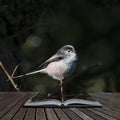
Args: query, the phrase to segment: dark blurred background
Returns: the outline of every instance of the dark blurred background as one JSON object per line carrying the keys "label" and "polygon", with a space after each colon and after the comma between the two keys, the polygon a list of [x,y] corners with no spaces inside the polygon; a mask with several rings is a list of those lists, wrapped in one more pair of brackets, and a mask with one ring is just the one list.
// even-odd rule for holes
{"label": "dark blurred background", "polygon": [[[18,63],[20,65],[15,75],[18,75],[32,71],[33,71],[43,62],[56,52],[61,46],[68,44],[72,44],[76,48],[79,58],[79,62],[76,71],[70,79],[70,81],[65,85],[66,91],[70,93],[79,92],[83,89],[89,92],[120,92],[120,57],[119,53],[120,49],[120,0],[17,0],[0,0],[0,60],[9,72],[10,74]],[[32,75],[34,76],[25,77],[21,79],[17,79],[14,81],[18,84],[21,91],[39,91],[44,93],[49,90],[56,86],[59,82],[54,80],[46,75]],[[6,81],[8,79],[2,69],[0,69],[0,91],[15,91],[13,87],[10,82]],[[100,62],[103,64],[101,66],[91,67]]]}

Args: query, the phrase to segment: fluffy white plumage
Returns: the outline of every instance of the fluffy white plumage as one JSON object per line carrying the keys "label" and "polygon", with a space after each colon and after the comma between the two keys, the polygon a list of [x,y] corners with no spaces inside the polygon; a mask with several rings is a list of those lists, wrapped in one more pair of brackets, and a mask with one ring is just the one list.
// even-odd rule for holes
{"label": "fluffy white plumage", "polygon": [[41,65],[43,68],[39,70],[32,72],[22,75],[14,77],[15,80],[15,78],[19,78],[21,77],[30,75],[38,73],[43,73],[47,74],[53,78],[54,79],[60,80],[68,77],[73,73],[76,67],[78,58],[77,55],[77,54],[74,47],[71,45],[66,45],[64,46],[57,51],[55,55],[54,55],[46,61]]}

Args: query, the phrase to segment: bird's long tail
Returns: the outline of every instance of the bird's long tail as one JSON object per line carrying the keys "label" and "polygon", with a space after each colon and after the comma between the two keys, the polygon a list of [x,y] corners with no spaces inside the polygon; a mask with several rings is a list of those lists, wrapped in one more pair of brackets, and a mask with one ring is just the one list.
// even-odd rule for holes
{"label": "bird's long tail", "polygon": [[39,73],[45,73],[44,70],[44,69],[40,70],[39,70],[31,72],[21,75],[13,77],[13,79],[19,78],[23,77],[28,76]]}

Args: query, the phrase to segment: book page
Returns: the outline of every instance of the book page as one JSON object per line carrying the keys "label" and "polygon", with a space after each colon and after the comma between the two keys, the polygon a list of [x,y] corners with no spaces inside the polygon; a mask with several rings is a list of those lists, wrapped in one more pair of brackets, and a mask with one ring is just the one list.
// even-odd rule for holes
{"label": "book page", "polygon": [[58,100],[56,99],[42,99],[44,100],[35,101],[29,100],[23,105],[26,106],[61,106],[62,103]]}
{"label": "book page", "polygon": [[62,103],[66,106],[69,105],[88,105],[93,106],[91,105],[96,106],[101,106],[101,105],[98,101],[94,101],[81,99],[69,99],[63,102],[65,103]]}

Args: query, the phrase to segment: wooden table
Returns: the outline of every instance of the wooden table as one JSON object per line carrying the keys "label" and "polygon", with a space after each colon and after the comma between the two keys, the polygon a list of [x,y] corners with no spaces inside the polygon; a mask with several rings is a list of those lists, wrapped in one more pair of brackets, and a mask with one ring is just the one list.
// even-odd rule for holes
{"label": "wooden table", "polygon": [[0,92],[0,120],[72,120],[94,120],[92,119],[99,120],[116,120],[120,119],[120,93],[91,93],[92,96],[99,101],[104,105],[102,108],[38,108],[27,108],[23,107],[23,105],[27,99],[34,95],[34,93],[32,92]]}

